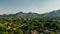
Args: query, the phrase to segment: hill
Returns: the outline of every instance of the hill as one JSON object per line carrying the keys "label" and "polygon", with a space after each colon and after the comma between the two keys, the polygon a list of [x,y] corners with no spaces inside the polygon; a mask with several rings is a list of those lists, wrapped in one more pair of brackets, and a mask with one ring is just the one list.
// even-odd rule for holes
{"label": "hill", "polygon": [[26,18],[30,18],[34,17],[32,18],[39,17],[37,18],[46,17],[60,17],[60,10],[54,10],[56,11],[52,11],[48,13],[41,14],[35,13],[30,13],[32,12],[27,13],[19,12],[19,13],[6,15],[7,14],[1,15],[0,16],[1,17],[17,17],[15,16],[19,17]]}

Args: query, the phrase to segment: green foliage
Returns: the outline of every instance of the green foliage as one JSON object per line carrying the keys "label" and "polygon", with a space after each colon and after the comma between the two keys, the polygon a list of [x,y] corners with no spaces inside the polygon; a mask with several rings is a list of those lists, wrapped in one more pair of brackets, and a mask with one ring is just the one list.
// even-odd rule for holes
{"label": "green foliage", "polygon": [[40,32],[44,33],[47,29],[50,33],[60,32],[60,19],[56,18],[44,18],[46,17],[42,18],[31,18],[33,19],[29,18],[19,18],[21,17],[18,18],[14,17],[16,18],[12,18],[8,17],[10,18],[0,18],[0,34],[30,34],[32,29],[33,32],[35,30],[40,33]]}

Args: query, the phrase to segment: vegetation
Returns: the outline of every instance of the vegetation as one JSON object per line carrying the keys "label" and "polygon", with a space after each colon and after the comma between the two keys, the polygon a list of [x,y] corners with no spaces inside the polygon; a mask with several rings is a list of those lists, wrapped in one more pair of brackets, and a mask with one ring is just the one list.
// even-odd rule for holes
{"label": "vegetation", "polygon": [[39,18],[22,18],[18,17],[20,18],[14,17],[15,18],[10,17],[8,18],[0,18],[0,34],[42,34],[40,33],[45,34],[59,34],[60,32],[60,19],[58,18],[45,18],[47,17]]}

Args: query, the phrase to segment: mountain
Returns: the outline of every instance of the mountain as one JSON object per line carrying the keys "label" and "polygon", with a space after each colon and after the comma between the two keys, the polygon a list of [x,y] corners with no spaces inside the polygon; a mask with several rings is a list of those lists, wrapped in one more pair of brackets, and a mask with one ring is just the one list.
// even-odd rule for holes
{"label": "mountain", "polygon": [[46,13],[43,15],[46,17],[60,17],[60,10],[54,10],[56,11],[52,11],[48,13]]}
{"label": "mountain", "polygon": [[27,13],[19,12],[20,13],[16,13],[15,16],[25,18],[23,17],[27,18],[31,18],[40,17],[38,15],[40,14],[34,13],[30,13],[32,12]]}
{"label": "mountain", "polygon": [[3,15],[0,15],[0,17],[16,17],[27,18],[32,18],[39,17],[37,18],[48,17],[60,17],[60,10],[56,10],[54,11],[50,11],[52,12],[42,14],[32,13],[31,12],[27,13],[19,12],[19,13],[6,15],[7,14]]}
{"label": "mountain", "polygon": [[27,13],[19,12],[20,13],[12,14],[8,14],[10,15],[4,14],[5,15],[0,15],[0,17],[16,17],[27,18],[32,18],[39,17],[39,14],[35,13],[30,13],[32,12]]}

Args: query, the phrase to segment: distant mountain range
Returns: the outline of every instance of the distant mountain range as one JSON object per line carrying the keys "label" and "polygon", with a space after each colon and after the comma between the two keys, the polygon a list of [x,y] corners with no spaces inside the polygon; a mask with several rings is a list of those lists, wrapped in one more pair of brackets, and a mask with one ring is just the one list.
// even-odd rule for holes
{"label": "distant mountain range", "polygon": [[47,13],[44,14],[45,17],[60,17],[60,10],[57,10]]}
{"label": "distant mountain range", "polygon": [[31,12],[27,13],[19,12],[19,13],[6,15],[7,14],[3,15],[0,15],[0,17],[17,17],[28,18],[32,18],[39,17],[37,18],[48,17],[60,17],[60,10],[57,10],[47,13],[42,14],[32,13]]}

